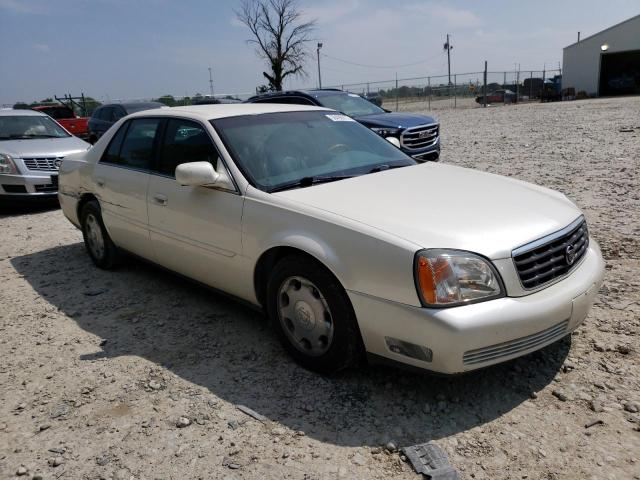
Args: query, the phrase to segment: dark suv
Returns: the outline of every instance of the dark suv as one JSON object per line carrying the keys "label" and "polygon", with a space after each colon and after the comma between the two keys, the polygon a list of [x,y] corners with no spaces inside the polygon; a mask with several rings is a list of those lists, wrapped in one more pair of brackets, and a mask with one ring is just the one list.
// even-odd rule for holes
{"label": "dark suv", "polygon": [[309,105],[320,106],[336,110],[353,118],[385,138],[418,161],[438,160],[440,153],[439,124],[433,117],[408,113],[389,112],[358,95],[334,89],[317,89],[267,93],[263,95],[255,96],[247,100],[248,103],[276,103]]}
{"label": "dark suv", "polygon": [[146,110],[165,107],[165,105],[159,102],[133,102],[131,103],[123,103],[102,105],[94,111],[88,123],[88,134],[90,143],[95,143],[110,127],[123,117],[136,112]]}

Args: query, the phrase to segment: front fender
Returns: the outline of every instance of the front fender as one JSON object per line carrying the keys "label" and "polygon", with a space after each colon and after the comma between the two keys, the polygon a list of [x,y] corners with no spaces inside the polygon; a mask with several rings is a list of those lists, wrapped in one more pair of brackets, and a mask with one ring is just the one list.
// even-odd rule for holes
{"label": "front fender", "polygon": [[420,306],[413,278],[413,262],[418,246],[368,226],[306,206],[296,205],[284,199],[260,192],[261,198],[246,197],[243,215],[243,254],[255,266],[262,254],[275,247],[291,247],[301,250],[314,257],[332,272],[346,290],[360,293],[415,306]]}

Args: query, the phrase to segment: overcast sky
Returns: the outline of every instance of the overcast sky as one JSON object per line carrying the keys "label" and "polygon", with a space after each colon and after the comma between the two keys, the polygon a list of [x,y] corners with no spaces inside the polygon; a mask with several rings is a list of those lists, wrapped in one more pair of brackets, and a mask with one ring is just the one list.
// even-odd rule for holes
{"label": "overcast sky", "polygon": [[[261,74],[265,65],[256,57],[253,47],[245,44],[249,32],[235,18],[236,1],[194,0],[0,0],[0,104],[37,100],[55,95],[84,93],[101,100],[140,99],[169,94],[180,96],[209,92],[208,66],[213,68],[215,94],[253,92],[256,86],[265,83]],[[446,34],[451,33],[452,55],[452,73],[481,71],[486,59],[490,70],[513,70],[515,62],[520,63],[522,70],[556,68],[562,59],[562,48],[576,41],[578,30],[585,37],[640,13],[640,2],[636,0],[435,1],[427,0],[301,0],[300,5],[307,15],[318,20],[317,39],[323,42],[322,73],[324,86],[391,79],[397,74],[401,78],[446,74],[446,56],[442,48]],[[286,87],[317,86],[317,73],[314,42],[307,69],[308,77],[287,82]]]}

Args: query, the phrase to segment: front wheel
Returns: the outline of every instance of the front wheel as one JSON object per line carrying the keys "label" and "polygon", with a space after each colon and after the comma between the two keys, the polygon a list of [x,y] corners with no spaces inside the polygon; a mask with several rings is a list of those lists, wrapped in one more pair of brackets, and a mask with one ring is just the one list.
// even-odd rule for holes
{"label": "front wheel", "polygon": [[306,368],[323,373],[333,373],[353,365],[359,360],[362,350],[362,343],[354,312],[346,293],[335,277],[324,267],[312,259],[302,256],[289,256],[280,261],[274,269],[268,284],[267,310],[280,339],[291,356]]}
{"label": "front wheel", "polygon": [[81,214],[81,224],[84,241],[87,252],[96,266],[105,269],[111,269],[117,266],[120,256],[116,246],[112,241],[107,232],[102,219],[100,205],[96,200],[90,200],[82,207]]}

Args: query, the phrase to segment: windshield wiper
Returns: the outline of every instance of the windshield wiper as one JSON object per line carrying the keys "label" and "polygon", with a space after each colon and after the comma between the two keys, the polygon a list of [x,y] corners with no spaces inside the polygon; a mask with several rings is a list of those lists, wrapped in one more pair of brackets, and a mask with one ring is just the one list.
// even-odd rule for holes
{"label": "windshield wiper", "polygon": [[43,138],[59,138],[58,136],[54,135],[35,135],[15,134],[11,134],[13,135],[4,136],[0,137],[0,139],[6,140],[7,139],[22,139]]}
{"label": "windshield wiper", "polygon": [[298,180],[272,188],[269,192],[270,193],[291,189],[296,188],[302,188],[318,184],[332,182],[355,177],[356,175],[336,175],[332,176],[319,176],[315,177],[311,176],[303,177]]}
{"label": "windshield wiper", "polygon": [[368,173],[376,173],[382,171],[409,166],[410,165],[395,165],[391,166],[386,164],[382,164],[371,169]]}

